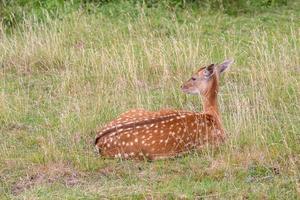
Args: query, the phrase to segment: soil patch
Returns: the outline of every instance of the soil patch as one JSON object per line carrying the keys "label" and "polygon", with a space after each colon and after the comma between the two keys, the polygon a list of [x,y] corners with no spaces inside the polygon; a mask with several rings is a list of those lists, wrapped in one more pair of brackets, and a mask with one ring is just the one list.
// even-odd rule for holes
{"label": "soil patch", "polygon": [[18,195],[24,191],[33,187],[37,185],[44,184],[51,184],[56,182],[61,183],[67,186],[71,187],[79,184],[82,182],[80,178],[84,175],[82,174],[81,174],[68,164],[62,163],[52,163],[48,164],[28,169],[28,172],[26,176],[22,178],[13,185],[12,190],[12,191],[14,195]]}

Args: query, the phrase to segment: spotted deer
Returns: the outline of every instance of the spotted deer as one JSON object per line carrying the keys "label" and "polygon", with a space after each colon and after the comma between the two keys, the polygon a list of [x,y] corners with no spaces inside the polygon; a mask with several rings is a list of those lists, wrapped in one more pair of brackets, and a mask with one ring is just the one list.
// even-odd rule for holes
{"label": "spotted deer", "polygon": [[95,145],[99,152],[104,157],[108,157],[156,160],[157,159],[169,158],[183,154],[193,149],[200,149],[205,145],[211,144],[213,146],[221,144],[225,138],[225,133],[221,123],[221,119],[218,107],[217,98],[219,87],[219,77],[233,62],[233,60],[227,60],[220,64],[212,64],[201,68],[186,82],[181,87],[182,91],[187,94],[202,95],[204,112],[196,112],[166,109],[155,112],[148,111],[143,109],[135,109],[122,114],[116,119],[110,122],[99,131],[95,141]]}

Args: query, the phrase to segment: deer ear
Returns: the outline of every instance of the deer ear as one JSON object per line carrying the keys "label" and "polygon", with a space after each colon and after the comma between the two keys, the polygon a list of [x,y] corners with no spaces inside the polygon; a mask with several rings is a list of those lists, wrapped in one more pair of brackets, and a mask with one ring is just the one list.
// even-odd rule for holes
{"label": "deer ear", "polygon": [[215,66],[215,64],[212,64],[210,65],[205,68],[204,75],[206,79],[209,79],[214,72]]}
{"label": "deer ear", "polygon": [[218,69],[219,67],[219,74],[221,74],[227,70],[231,65],[234,61],[233,59],[227,59],[229,60],[225,60],[223,63],[219,64]]}

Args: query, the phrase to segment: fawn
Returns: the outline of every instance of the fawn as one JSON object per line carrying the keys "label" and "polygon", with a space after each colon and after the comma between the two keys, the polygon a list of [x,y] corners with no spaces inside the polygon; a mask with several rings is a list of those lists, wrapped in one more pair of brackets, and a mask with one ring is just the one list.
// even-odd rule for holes
{"label": "fawn", "polygon": [[233,62],[233,60],[226,60],[220,64],[212,64],[208,66],[200,68],[190,79],[181,86],[183,92],[189,94],[201,95],[203,100],[203,113],[177,110],[166,109],[155,112],[148,111],[143,109],[135,109],[122,114],[116,119],[112,121],[100,130],[95,140],[95,145],[101,155],[105,157],[125,158],[154,160],[158,159],[169,158],[180,155],[194,149],[199,149],[207,144],[218,145],[224,141],[225,137],[225,133],[222,126],[217,101],[217,97],[219,86],[219,77]]}

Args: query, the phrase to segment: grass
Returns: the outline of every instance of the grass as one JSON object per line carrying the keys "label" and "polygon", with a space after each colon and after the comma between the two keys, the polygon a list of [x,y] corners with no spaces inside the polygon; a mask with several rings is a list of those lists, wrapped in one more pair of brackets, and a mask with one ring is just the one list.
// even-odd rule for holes
{"label": "grass", "polygon": [[[124,7],[103,6],[99,12],[89,13],[82,11],[73,12],[60,19],[48,19],[41,23],[29,18],[11,33],[0,32],[0,166],[0,199],[97,199],[102,198],[125,199],[192,199],[196,198],[221,199],[298,199],[300,194],[300,145],[300,59],[300,16],[296,8],[285,8],[272,10],[258,14],[254,17],[250,15],[230,16],[218,12],[212,13],[187,9],[175,12],[161,8],[131,7],[124,3]],[[198,97],[183,95],[178,88],[199,66],[215,62],[220,62],[226,58],[235,58],[235,63],[227,74],[222,78],[219,102],[223,120],[228,136],[226,143],[218,149],[207,148],[176,159],[153,162],[141,162],[122,160],[105,160],[96,155],[92,144],[96,129],[126,110],[139,107],[151,110],[170,108],[202,111]]]}

